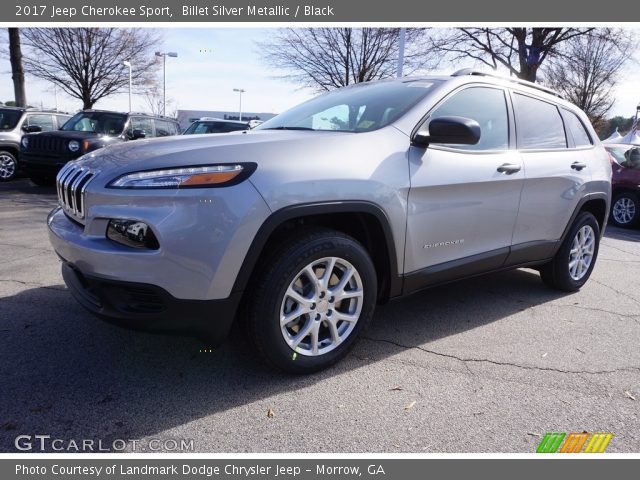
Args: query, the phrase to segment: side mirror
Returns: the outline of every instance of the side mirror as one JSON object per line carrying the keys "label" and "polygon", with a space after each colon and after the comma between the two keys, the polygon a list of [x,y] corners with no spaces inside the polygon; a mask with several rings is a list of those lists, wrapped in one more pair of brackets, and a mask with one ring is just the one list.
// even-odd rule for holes
{"label": "side mirror", "polygon": [[451,116],[446,116],[433,119],[429,122],[428,127],[420,129],[413,137],[413,142],[417,145],[425,147],[433,143],[442,144],[474,145],[479,142],[481,135],[481,128],[477,121],[465,117]]}
{"label": "side mirror", "polygon": [[133,140],[143,138],[147,137],[146,136],[146,134],[144,130],[138,129],[134,129],[132,132],[131,139]]}
{"label": "side mirror", "polygon": [[28,133],[35,133],[42,132],[42,127],[38,125],[31,125],[27,126],[23,126],[23,130]]}

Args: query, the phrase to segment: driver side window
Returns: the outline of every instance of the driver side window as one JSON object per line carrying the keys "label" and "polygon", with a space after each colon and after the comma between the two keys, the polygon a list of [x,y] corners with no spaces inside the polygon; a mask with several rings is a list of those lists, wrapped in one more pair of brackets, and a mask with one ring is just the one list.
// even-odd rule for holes
{"label": "driver side window", "polygon": [[506,100],[504,91],[500,89],[484,87],[471,87],[455,93],[435,109],[430,116],[430,120],[446,116],[456,116],[469,118],[478,122],[481,129],[480,141],[474,145],[454,145],[459,149],[478,151],[489,150],[507,150],[509,145],[509,124]]}

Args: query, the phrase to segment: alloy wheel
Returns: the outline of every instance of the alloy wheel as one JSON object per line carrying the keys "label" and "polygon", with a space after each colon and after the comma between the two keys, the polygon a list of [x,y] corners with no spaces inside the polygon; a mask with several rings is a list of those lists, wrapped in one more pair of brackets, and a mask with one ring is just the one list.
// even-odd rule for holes
{"label": "alloy wheel", "polygon": [[573,280],[578,281],[582,279],[587,273],[593,260],[594,256],[596,241],[594,229],[589,225],[584,225],[576,234],[573,240],[569,256],[569,261],[568,266],[570,275]]}
{"label": "alloy wheel", "polygon": [[15,175],[16,169],[16,164],[14,159],[10,156],[5,154],[0,154],[0,179],[7,180],[11,178]]}
{"label": "alloy wheel", "polygon": [[631,199],[627,197],[623,196],[618,199],[615,203],[613,209],[613,216],[616,222],[620,224],[626,224],[631,222],[634,217],[636,213],[636,206],[635,202]]}
{"label": "alloy wheel", "polygon": [[280,327],[282,336],[291,349],[299,354],[307,356],[316,356],[325,354],[333,350],[345,341],[353,331],[360,316],[364,300],[363,283],[359,273],[353,265],[344,259],[336,257],[326,257],[311,262],[297,273],[285,292],[280,311]]}

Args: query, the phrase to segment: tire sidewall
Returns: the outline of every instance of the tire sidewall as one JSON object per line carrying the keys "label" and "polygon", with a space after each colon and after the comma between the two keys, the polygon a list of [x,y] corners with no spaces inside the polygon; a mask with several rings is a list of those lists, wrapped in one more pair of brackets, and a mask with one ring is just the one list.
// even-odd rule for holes
{"label": "tire sidewall", "polygon": [[[327,237],[314,240],[287,253],[285,257],[266,279],[272,282],[270,290],[274,293],[262,303],[266,308],[266,317],[260,320],[263,338],[263,353],[278,367],[292,372],[307,373],[320,370],[329,366],[344,356],[352,347],[358,337],[367,327],[375,307],[377,284],[375,269],[365,250],[356,242],[345,237],[328,235]],[[289,285],[305,266],[324,257],[338,257],[351,263],[358,272],[363,284],[363,304],[359,319],[353,330],[344,342],[328,353],[312,357],[297,353],[286,343],[281,332],[279,320],[282,302]]]}
{"label": "tire sidewall", "polygon": [[[632,192],[624,192],[615,196],[615,197],[612,203],[611,212],[611,220],[614,225],[618,227],[625,228],[629,228],[635,226],[638,222],[639,217],[640,219],[640,204],[639,200],[638,195]],[[630,222],[626,223],[619,223],[615,218],[613,214],[614,207],[618,200],[626,197],[633,201],[635,205],[635,213],[633,217]]]}

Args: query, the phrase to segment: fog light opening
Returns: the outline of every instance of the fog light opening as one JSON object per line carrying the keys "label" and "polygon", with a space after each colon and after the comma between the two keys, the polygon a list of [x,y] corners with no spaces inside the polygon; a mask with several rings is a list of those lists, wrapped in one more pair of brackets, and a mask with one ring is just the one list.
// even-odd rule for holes
{"label": "fog light opening", "polygon": [[122,245],[134,248],[141,248],[155,250],[159,248],[159,243],[151,228],[145,223],[140,221],[127,219],[110,219],[106,234],[107,238]]}

